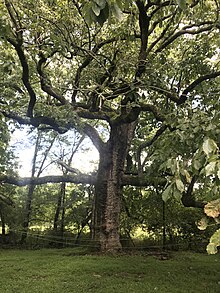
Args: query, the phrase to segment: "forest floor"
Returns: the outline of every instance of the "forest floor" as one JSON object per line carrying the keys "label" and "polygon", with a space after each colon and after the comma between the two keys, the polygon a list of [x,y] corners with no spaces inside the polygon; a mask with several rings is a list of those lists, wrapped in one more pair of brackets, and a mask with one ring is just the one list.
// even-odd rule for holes
{"label": "forest floor", "polygon": [[171,252],[168,257],[159,255],[149,255],[145,253],[132,254],[132,255],[125,254],[114,256],[80,253],[74,249],[58,249],[24,250],[0,249],[0,292],[5,293],[62,293],[81,293],[85,292],[102,293],[150,293],[154,292],[167,293],[214,293],[220,292],[220,254],[212,255],[188,252]]}

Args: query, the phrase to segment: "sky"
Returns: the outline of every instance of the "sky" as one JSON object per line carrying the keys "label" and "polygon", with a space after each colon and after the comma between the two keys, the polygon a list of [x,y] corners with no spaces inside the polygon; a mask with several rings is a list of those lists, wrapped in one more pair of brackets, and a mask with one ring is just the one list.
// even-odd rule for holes
{"label": "sky", "polygon": [[[22,129],[17,129],[13,132],[11,136],[11,140],[10,144],[13,148],[18,158],[19,168],[18,167],[19,176],[24,177],[28,177],[31,175],[31,171],[32,161],[34,153],[34,143],[35,141],[28,139],[28,134],[27,132],[28,128],[24,128]],[[95,170],[99,157],[98,151],[96,149],[87,137],[83,142],[83,147],[86,151],[79,150],[73,157],[73,162],[71,167],[78,169],[84,173],[89,173]],[[57,169],[53,163],[50,167],[48,167],[42,175],[56,175],[60,173],[58,169]],[[51,149],[51,153],[56,154],[56,148],[61,147],[56,145],[55,148]],[[61,148],[65,151],[65,145]]]}

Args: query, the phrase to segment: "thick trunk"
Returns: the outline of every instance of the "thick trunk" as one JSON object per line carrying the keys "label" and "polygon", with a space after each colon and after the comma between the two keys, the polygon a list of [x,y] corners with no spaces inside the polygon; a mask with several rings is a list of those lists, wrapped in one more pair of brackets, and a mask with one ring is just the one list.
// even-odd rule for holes
{"label": "thick trunk", "polygon": [[134,131],[135,123],[128,124],[113,126],[111,130],[111,134],[109,140],[100,152],[100,160],[96,186],[95,187],[95,216],[94,214],[95,237],[99,242],[101,251],[108,251],[113,252],[121,250],[121,246],[119,234],[119,224],[122,187],[122,181],[126,157]]}

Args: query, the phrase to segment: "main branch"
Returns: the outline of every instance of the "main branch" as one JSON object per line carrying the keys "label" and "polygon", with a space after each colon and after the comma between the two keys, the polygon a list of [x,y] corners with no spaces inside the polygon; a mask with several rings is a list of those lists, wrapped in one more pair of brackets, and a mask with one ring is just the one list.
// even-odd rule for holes
{"label": "main branch", "polygon": [[33,111],[36,101],[36,95],[34,90],[31,85],[30,80],[29,66],[21,43],[14,40],[10,38],[7,39],[7,40],[15,49],[19,58],[22,68],[22,79],[23,83],[29,94],[30,98],[29,105],[28,103],[27,116],[29,117],[33,117]]}
{"label": "main branch", "polygon": [[140,77],[144,71],[146,66],[146,59],[147,53],[146,53],[148,42],[148,37],[149,31],[148,33],[149,27],[150,19],[148,15],[147,14],[146,8],[143,1],[139,0],[137,0],[136,3],[137,6],[139,11],[139,24],[141,36],[141,45],[139,54],[138,67],[136,73],[136,78],[140,78]]}
{"label": "main branch", "polygon": [[96,181],[96,177],[91,175],[83,174],[79,174],[77,175],[56,175],[40,177],[23,177],[25,178],[11,176],[7,175],[0,175],[0,182],[14,185],[19,186],[24,186],[32,184],[35,185],[40,185],[48,183],[59,183],[63,182],[79,184],[85,184],[94,185]]}

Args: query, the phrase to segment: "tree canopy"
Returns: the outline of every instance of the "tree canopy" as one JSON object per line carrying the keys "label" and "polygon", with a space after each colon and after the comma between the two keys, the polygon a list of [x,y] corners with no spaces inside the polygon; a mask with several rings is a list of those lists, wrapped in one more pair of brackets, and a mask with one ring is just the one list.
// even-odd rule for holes
{"label": "tree canopy", "polygon": [[159,189],[165,202],[172,197],[182,201],[185,206],[204,208],[206,198],[198,194],[212,194],[214,199],[218,197],[220,176],[219,145],[219,82],[220,78],[219,55],[220,6],[217,0],[153,0],[119,1],[115,0],[67,1],[62,0],[20,1],[5,0],[0,6],[1,60],[1,79],[0,112],[3,121],[10,121],[35,127],[44,132],[55,131],[62,134],[73,128],[89,137],[101,156],[97,174],[72,173],[70,167],[64,175],[27,178],[20,178],[3,171],[0,176],[1,182],[18,185],[39,184],[50,182],[62,182],[85,183],[95,185],[97,236],[100,240],[102,250],[115,250],[120,249],[118,233],[121,195],[123,186],[128,185]]}

